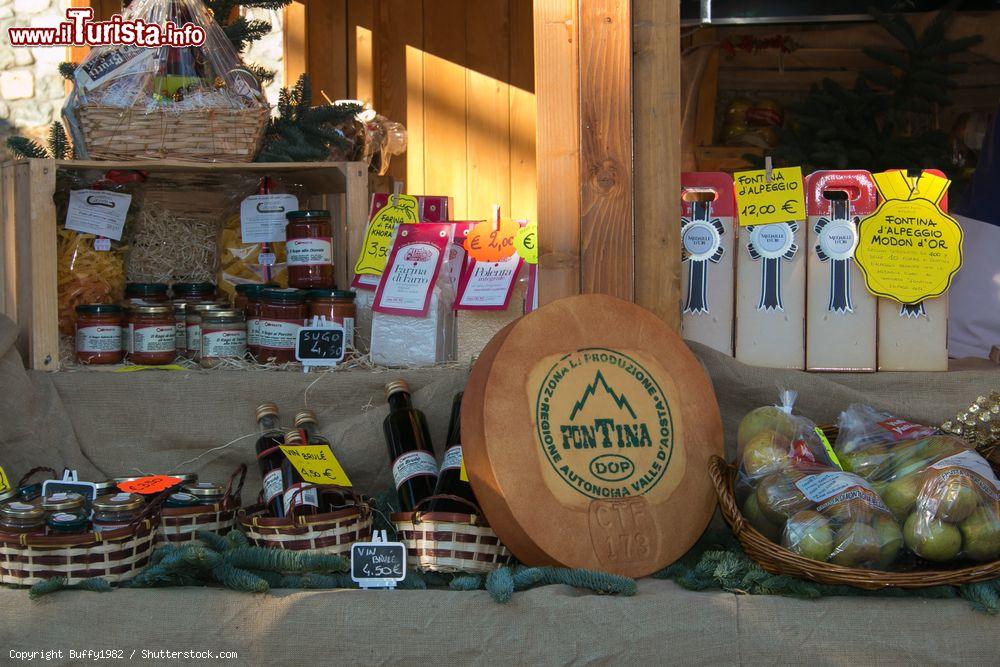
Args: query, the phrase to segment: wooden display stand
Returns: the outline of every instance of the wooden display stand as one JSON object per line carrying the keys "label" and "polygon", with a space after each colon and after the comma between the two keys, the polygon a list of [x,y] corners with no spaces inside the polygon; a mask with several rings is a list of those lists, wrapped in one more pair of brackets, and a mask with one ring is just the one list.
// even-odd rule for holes
{"label": "wooden display stand", "polygon": [[99,174],[112,169],[140,170],[165,187],[157,188],[156,197],[146,198],[145,205],[188,211],[193,207],[208,211],[224,209],[227,193],[185,185],[172,192],[170,182],[201,174],[268,175],[280,176],[304,185],[311,196],[299,205],[330,210],[333,215],[336,280],[341,286],[349,283],[348,272],[359,252],[367,219],[369,198],[367,165],[363,163],[258,163],[238,164],[159,161],[107,162],[31,159],[3,163],[0,196],[0,251],[4,259],[4,269],[0,277],[0,311],[19,324],[18,345],[29,368],[40,370],[59,370],[59,348],[57,284],[57,226],[63,222],[58,220],[53,199],[60,180],[71,172],[90,171]]}

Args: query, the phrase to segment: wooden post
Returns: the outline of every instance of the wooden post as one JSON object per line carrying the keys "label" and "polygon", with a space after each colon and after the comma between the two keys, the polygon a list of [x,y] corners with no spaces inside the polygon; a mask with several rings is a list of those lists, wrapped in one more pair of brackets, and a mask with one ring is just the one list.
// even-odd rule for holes
{"label": "wooden post", "polygon": [[542,303],[581,292],[602,292],[640,303],[675,328],[679,327],[680,262],[679,229],[680,153],[680,54],[679,9],[676,2],[656,0],[535,0],[535,58],[537,118],[538,208],[540,251],[540,299]]}

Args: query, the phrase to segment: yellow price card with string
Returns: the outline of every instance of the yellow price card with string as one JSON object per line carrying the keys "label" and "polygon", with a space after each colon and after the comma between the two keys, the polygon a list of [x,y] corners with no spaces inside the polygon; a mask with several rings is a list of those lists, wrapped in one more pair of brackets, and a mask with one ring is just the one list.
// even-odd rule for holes
{"label": "yellow price card with string", "polygon": [[801,220],[806,219],[802,172],[801,167],[772,168],[769,180],[767,170],[746,171],[734,173],[734,187],[740,226],[760,225]]}
{"label": "yellow price card with string", "polygon": [[295,446],[281,445],[280,448],[290,462],[302,476],[303,480],[313,484],[334,485],[348,487],[352,485],[345,471],[328,445],[315,445]]}

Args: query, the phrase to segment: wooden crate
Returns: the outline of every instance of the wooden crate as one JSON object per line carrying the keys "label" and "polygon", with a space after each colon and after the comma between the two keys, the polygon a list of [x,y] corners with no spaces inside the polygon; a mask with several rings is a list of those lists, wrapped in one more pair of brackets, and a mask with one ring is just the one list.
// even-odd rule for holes
{"label": "wooden crate", "polygon": [[[69,172],[87,170],[101,172],[113,169],[142,170],[148,174],[148,182],[185,178],[210,173],[231,173],[247,176],[270,175],[303,184],[311,195],[299,206],[328,209],[333,213],[335,263],[337,285],[349,285],[354,260],[359,253],[369,208],[368,172],[365,163],[182,163],[167,161],[107,162],[30,159],[7,162],[0,167],[0,254],[3,258],[3,271],[0,275],[0,311],[18,323],[18,346],[29,368],[41,370],[59,370],[59,354],[56,249],[57,226],[64,221],[57,220],[54,200],[57,184]],[[153,201],[148,197],[145,205],[174,206],[187,210],[221,196],[219,192],[178,189]]]}

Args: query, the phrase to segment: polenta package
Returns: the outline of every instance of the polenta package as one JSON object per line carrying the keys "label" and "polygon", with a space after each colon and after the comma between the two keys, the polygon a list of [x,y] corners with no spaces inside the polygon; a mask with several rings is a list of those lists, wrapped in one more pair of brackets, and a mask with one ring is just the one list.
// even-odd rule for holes
{"label": "polenta package", "polygon": [[980,561],[996,560],[1000,555],[1000,484],[988,462],[960,438],[943,434],[930,427],[912,423],[863,405],[852,405],[839,418],[840,430],[836,450],[845,467],[866,478],[877,489],[902,529],[907,548],[917,556],[929,561],[944,562],[962,558]]}

